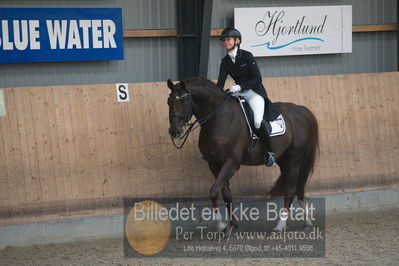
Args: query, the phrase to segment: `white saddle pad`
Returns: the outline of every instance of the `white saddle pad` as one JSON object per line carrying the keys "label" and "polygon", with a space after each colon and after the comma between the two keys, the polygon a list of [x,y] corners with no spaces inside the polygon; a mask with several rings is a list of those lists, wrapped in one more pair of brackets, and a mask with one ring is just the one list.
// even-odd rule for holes
{"label": "white saddle pad", "polygon": [[282,135],[284,134],[286,130],[286,126],[285,121],[282,115],[281,114],[273,121],[269,121],[270,124],[272,129],[271,132],[270,136],[277,136]]}

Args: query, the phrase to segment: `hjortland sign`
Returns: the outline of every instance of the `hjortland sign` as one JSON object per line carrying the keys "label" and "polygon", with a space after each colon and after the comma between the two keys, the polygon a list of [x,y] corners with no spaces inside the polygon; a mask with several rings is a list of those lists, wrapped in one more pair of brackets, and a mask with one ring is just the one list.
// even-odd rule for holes
{"label": "hjortland sign", "polygon": [[276,7],[244,8],[234,8],[235,27],[242,33],[243,40],[241,48],[251,51],[256,56],[277,56],[296,55],[317,54],[352,53],[352,6],[346,5],[344,6]]}

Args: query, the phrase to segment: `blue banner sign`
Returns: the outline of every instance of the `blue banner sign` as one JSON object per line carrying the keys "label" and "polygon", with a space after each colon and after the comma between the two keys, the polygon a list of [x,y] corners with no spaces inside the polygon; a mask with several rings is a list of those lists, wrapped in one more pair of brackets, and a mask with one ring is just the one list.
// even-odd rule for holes
{"label": "blue banner sign", "polygon": [[35,62],[78,61],[109,60],[120,60],[124,58],[123,51],[123,41],[122,8],[0,8],[0,63]]}

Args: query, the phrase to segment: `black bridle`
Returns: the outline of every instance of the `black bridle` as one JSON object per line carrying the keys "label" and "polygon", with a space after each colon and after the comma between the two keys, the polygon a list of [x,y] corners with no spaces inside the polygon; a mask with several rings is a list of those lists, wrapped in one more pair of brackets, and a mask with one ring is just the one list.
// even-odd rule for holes
{"label": "black bridle", "polygon": [[174,112],[170,115],[173,117],[178,117],[184,119],[184,123],[183,126],[186,126],[190,119],[191,119],[192,113],[191,100],[191,96],[190,91],[188,91],[181,96],[177,96],[174,98],[173,99],[170,95],[168,98],[168,104],[170,105],[174,102],[178,102],[182,99],[188,96],[190,100],[190,103],[184,103],[184,104],[187,108],[187,110],[185,114],[184,115],[179,112]]}
{"label": "black bridle", "polygon": [[189,103],[183,103],[188,107],[186,112],[183,116],[180,112],[174,112],[170,115],[173,117],[178,117],[184,119],[183,123],[183,127],[188,126],[188,128],[184,134],[180,137],[177,138],[180,140],[184,138],[184,140],[180,146],[176,145],[175,140],[171,135],[170,137],[174,145],[177,149],[181,149],[184,145],[190,133],[194,131],[197,128],[209,120],[213,114],[214,114],[224,105],[227,100],[231,95],[232,94],[228,94],[228,95],[218,107],[203,118],[195,120],[194,122],[190,123],[189,122],[193,114],[192,111],[192,99],[190,91],[187,90],[187,92],[181,96],[177,96],[173,99],[170,95],[168,98],[168,103],[169,105],[173,103],[173,102],[177,102],[184,98],[185,97],[189,97]]}

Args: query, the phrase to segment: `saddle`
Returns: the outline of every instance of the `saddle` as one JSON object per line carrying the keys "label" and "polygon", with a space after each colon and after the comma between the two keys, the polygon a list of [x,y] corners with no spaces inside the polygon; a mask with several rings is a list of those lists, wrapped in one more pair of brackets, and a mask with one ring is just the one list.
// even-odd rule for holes
{"label": "saddle", "polygon": [[[285,121],[282,115],[274,105],[269,101],[265,106],[264,116],[263,119],[266,123],[265,123],[267,127],[268,133],[270,137],[282,135],[286,132],[286,126]],[[247,124],[249,128],[251,137],[254,139],[258,138],[254,132],[256,132],[256,129],[254,125],[254,117],[253,112],[250,106],[244,98],[239,96],[234,96],[238,102],[245,117]]]}

